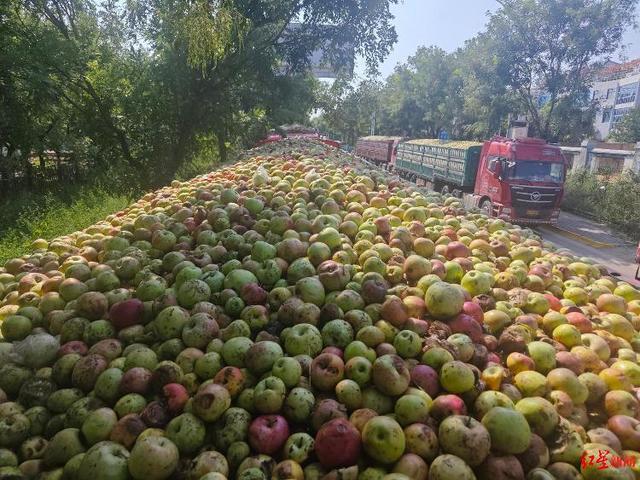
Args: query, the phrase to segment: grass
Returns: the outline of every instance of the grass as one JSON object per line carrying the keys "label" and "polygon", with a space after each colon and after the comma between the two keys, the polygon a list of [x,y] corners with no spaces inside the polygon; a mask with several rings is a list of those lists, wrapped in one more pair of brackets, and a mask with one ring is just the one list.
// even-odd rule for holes
{"label": "grass", "polygon": [[[5,199],[0,199],[0,262],[0,266],[8,259],[18,257],[28,252],[32,241],[37,238],[50,239],[84,229],[109,215],[125,207],[142,195],[142,190],[131,193],[116,192],[111,188],[97,183],[92,185],[70,184],[55,192],[23,191],[13,194]],[[215,155],[197,157],[183,165],[176,174],[176,179],[185,180],[212,170],[218,164]]]}
{"label": "grass", "polygon": [[0,209],[3,213],[0,219],[0,264],[11,258],[17,257],[29,251],[30,243],[37,238],[49,239],[85,228],[112,213],[123,208],[131,202],[132,198],[128,195],[112,193],[99,186],[69,186],[63,192],[42,194],[33,192],[21,192],[1,202]]}

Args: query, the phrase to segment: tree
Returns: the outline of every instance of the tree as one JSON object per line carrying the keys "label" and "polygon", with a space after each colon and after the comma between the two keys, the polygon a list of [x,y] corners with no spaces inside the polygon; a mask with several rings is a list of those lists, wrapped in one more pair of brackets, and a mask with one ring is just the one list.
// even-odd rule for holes
{"label": "tree", "polygon": [[118,0],[8,0],[0,4],[0,138],[15,151],[31,152],[51,148],[71,150],[96,171],[109,173],[106,177],[137,181],[147,186],[167,182],[188,159],[209,153],[213,144],[223,160],[230,145],[250,145],[271,126],[282,123],[305,122],[314,106],[316,83],[308,74],[310,53],[323,48],[326,58],[347,71],[356,53],[363,57],[372,72],[396,39],[388,6],[398,0],[367,2],[356,0]]}
{"label": "tree", "polygon": [[[568,99],[579,101],[589,82],[588,74],[594,60],[608,56],[617,50],[623,34],[628,27],[635,24],[633,13],[637,4],[637,0],[498,0],[501,8],[490,15],[485,39],[493,52],[498,71],[506,80],[507,84],[517,95],[529,117],[533,133],[551,139],[558,134],[552,131],[552,126],[561,122],[554,121],[557,107]],[[548,98],[544,108],[540,108],[539,96],[543,92]]]}
{"label": "tree", "polygon": [[640,108],[634,108],[623,117],[614,127],[610,134],[610,139],[622,143],[635,143],[640,141]]}
{"label": "tree", "polygon": [[462,105],[458,123],[459,127],[454,133],[456,138],[483,140],[501,132],[505,132],[509,115],[518,113],[519,103],[515,95],[508,87],[504,79],[498,71],[493,52],[484,32],[477,36],[467,41],[464,47],[455,52],[456,72],[463,82],[460,95]]}
{"label": "tree", "polygon": [[444,128],[451,133],[455,128],[461,106],[460,92],[462,87],[462,79],[458,74],[453,56],[438,47],[420,47],[414,55],[404,64],[399,64],[389,77],[381,94],[382,126],[387,133],[405,136],[419,136],[436,137]]}
{"label": "tree", "polygon": [[292,92],[297,103],[288,102],[289,88],[296,87],[301,92],[309,92],[310,79],[305,74],[312,52],[323,47],[326,58],[339,67],[350,65],[354,52],[364,56],[371,71],[388,52],[396,37],[390,22],[389,4],[397,0],[388,0],[364,3],[354,0],[234,0],[176,2],[169,0],[138,0],[132,9],[134,24],[161,59],[170,59],[163,73],[170,77],[180,75],[179,80],[169,82],[170,96],[182,99],[173,106],[179,127],[176,154],[169,164],[175,167],[194,137],[214,131],[222,158],[226,157],[226,146],[244,135],[249,120],[263,122],[265,118],[282,119],[285,111],[294,107],[298,113],[289,117],[289,122],[306,116],[313,105],[313,96]]}
{"label": "tree", "polygon": [[380,109],[379,101],[381,97],[380,91],[381,86],[378,82],[371,80],[362,81],[356,86],[344,79],[339,79],[330,87],[325,87],[320,90],[318,105],[322,115],[313,122],[319,129],[348,144],[354,145],[359,137],[368,135],[374,114],[378,122]]}

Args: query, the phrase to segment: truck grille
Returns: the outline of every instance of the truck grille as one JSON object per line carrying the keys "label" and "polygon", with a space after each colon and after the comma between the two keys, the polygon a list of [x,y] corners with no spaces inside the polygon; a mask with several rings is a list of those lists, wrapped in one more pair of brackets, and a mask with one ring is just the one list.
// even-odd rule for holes
{"label": "truck grille", "polygon": [[557,187],[538,186],[518,185],[511,185],[511,191],[512,203],[514,207],[519,207],[539,210],[552,208],[556,203],[558,196],[561,192],[561,188]]}

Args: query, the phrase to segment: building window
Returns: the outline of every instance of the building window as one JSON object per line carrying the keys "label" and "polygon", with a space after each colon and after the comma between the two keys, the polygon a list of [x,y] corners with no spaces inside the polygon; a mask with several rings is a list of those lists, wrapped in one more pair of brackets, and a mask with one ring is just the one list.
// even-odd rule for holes
{"label": "building window", "polygon": [[611,110],[609,109],[605,109],[602,113],[602,118],[601,123],[609,123],[609,122],[611,118]]}
{"label": "building window", "polygon": [[620,87],[617,98],[617,104],[630,103],[635,102],[638,85],[639,84],[635,83]]}
{"label": "building window", "polygon": [[622,108],[620,109],[616,109],[613,111],[613,115],[612,120],[615,125],[617,123],[632,109],[628,108]]}
{"label": "building window", "polygon": [[608,99],[614,96],[615,88],[609,88],[607,91],[606,95],[606,99]]}

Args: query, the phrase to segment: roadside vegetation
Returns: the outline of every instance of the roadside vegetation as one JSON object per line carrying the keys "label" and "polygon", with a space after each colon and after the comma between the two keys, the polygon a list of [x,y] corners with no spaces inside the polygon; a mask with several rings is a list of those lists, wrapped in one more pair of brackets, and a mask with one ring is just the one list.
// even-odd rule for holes
{"label": "roadside vegetation", "polygon": [[640,175],[629,172],[613,175],[592,173],[584,170],[573,173],[569,176],[565,185],[565,196],[562,208],[580,214],[585,214],[611,226],[617,230],[630,236],[634,239],[640,238],[640,224],[637,220],[637,212],[640,212]]}
{"label": "roadside vegetation", "polygon": [[110,192],[100,185],[92,186],[70,186],[57,193],[47,193],[40,195],[34,195],[27,192],[20,192],[15,196],[0,203],[0,210],[4,213],[0,217],[0,264],[8,259],[19,256],[27,251],[32,240],[38,238],[50,238],[66,234],[70,232],[83,229],[110,214],[123,208],[131,201],[132,197],[126,194]]}
{"label": "roadside vegetation", "polygon": [[[28,250],[32,241],[37,238],[49,239],[85,228],[113,213],[125,207],[133,201],[142,196],[145,190],[139,187],[124,186],[103,176],[88,183],[73,183],[61,186],[57,191],[21,190],[0,201],[0,264],[11,258],[18,257]],[[217,155],[211,151],[209,157],[201,155],[182,166],[175,176],[176,180],[185,180],[209,171],[219,163]]]}

